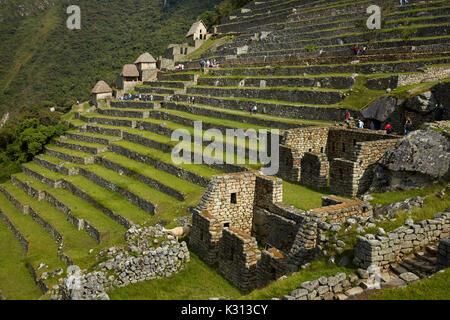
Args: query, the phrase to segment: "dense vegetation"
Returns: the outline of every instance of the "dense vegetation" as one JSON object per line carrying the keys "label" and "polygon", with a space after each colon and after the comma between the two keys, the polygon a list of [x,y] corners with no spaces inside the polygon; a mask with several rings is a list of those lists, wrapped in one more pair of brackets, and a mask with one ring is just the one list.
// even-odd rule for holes
{"label": "dense vegetation", "polygon": [[[6,0],[0,7],[0,55],[2,59],[0,66],[0,115],[7,110],[13,111],[22,106],[29,108],[54,106],[71,106],[76,100],[84,101],[88,99],[90,91],[97,81],[102,79],[112,85],[124,64],[133,63],[138,56],[146,51],[150,52],[155,58],[162,54],[170,43],[181,43],[190,26],[201,13],[214,7],[220,0],[130,0],[54,1],[26,0]],[[69,16],[66,12],[68,5],[79,5],[81,9],[81,30],[69,30],[66,26],[66,21]]]}
{"label": "dense vegetation", "polygon": [[7,122],[7,125],[0,130],[0,166],[2,169],[0,172],[0,183],[8,180],[11,174],[20,171],[21,164],[32,160],[34,156],[42,152],[46,144],[53,138],[62,135],[67,129],[65,125],[59,122],[59,116],[44,109],[30,109],[24,111],[21,117],[14,118]]}
{"label": "dense vegetation", "polygon": [[215,25],[220,24],[220,20],[230,15],[234,11],[242,7],[246,4],[252,0],[224,0],[215,6],[214,10],[208,10],[202,13],[199,17],[199,19],[203,20],[208,27]]}

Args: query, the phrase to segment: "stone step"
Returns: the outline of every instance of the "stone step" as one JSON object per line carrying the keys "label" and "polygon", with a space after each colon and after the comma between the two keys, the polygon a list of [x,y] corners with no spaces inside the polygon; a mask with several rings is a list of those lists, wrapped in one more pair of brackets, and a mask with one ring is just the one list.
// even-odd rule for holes
{"label": "stone step", "polygon": [[395,265],[391,265],[390,268],[393,272],[394,274],[399,275],[403,273],[405,273],[409,271],[409,270],[403,267],[402,265],[398,264],[393,264]]}
{"label": "stone step", "polygon": [[424,261],[416,257],[414,258],[409,258],[404,260],[403,263],[405,263],[411,266],[411,267],[421,271],[423,273],[431,274],[434,272],[435,268],[435,266],[431,264],[427,261]]}
{"label": "stone step", "polygon": [[91,143],[83,142],[69,139],[65,139],[61,138],[60,139],[56,139],[53,141],[55,145],[61,148],[63,148],[68,149],[87,154],[94,154],[94,155],[107,151],[107,146]]}
{"label": "stone step", "polygon": [[422,252],[418,252],[417,254],[416,252],[416,256],[420,259],[427,262],[432,265],[435,265],[437,261],[437,260],[436,256],[430,255],[432,254]]}
{"label": "stone step", "polygon": [[316,87],[336,89],[350,89],[355,83],[355,79],[351,76],[330,76],[328,77],[287,77],[277,78],[273,77],[263,78],[243,78],[245,79],[233,78],[205,77],[198,80],[198,85],[214,87],[254,87],[258,88],[281,87]]}
{"label": "stone step", "polygon": [[111,142],[120,140],[121,138],[117,137],[98,134],[94,134],[86,132],[66,132],[65,134],[69,139],[79,141],[96,144],[107,145]]}
{"label": "stone step", "polygon": [[277,100],[287,102],[315,104],[325,105],[328,104],[335,104],[341,102],[345,97],[343,91],[310,90],[303,88],[290,89],[284,88],[268,88],[264,89],[248,88],[238,88],[234,87],[226,88],[193,86],[187,89],[187,94],[192,94],[219,97],[235,97],[268,100]]}
{"label": "stone step", "polygon": [[438,247],[436,246],[427,246],[426,249],[427,252],[434,256],[436,256],[438,252]]}
{"label": "stone step", "polygon": [[99,114],[113,117],[134,118],[138,118],[142,119],[150,117],[149,116],[149,110],[133,109],[116,108],[104,109],[100,108],[96,110]]}
{"label": "stone step", "polygon": [[426,276],[426,274],[422,271],[411,264],[410,264],[406,262],[402,262],[400,265],[405,269],[421,278],[427,277]]}

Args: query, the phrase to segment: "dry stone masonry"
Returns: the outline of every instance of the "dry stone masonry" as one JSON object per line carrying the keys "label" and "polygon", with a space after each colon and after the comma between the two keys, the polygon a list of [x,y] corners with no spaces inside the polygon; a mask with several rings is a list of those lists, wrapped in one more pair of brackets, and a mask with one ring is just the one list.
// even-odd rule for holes
{"label": "dry stone masonry", "polygon": [[161,225],[150,227],[133,226],[125,233],[126,247],[114,247],[101,251],[96,258],[104,262],[99,263],[94,271],[88,273],[76,267],[69,268],[68,277],[59,280],[59,284],[53,287],[51,298],[55,300],[110,300],[106,291],[134,283],[158,278],[169,277],[183,270],[185,263],[190,261],[189,251],[185,242],[180,242],[173,236],[167,233]]}
{"label": "dry stone masonry", "polygon": [[[218,266],[219,272],[242,290],[250,290],[257,287],[262,287],[284,275],[297,271],[303,265],[319,254],[320,237],[329,229],[324,227],[325,221],[332,223],[342,223],[350,217],[369,217],[372,213],[370,205],[363,201],[353,201],[332,196],[323,198],[323,208],[304,211],[282,203],[283,191],[281,179],[262,175],[258,170],[239,173],[218,175],[213,177],[197,207],[193,209],[192,226],[190,237],[190,246],[209,265]],[[268,250],[260,250],[258,246],[265,246]]]}
{"label": "dry stone masonry", "polygon": [[450,267],[450,238],[445,238],[447,239],[442,239],[440,240],[437,254],[437,264],[436,266],[437,270],[445,269]]}

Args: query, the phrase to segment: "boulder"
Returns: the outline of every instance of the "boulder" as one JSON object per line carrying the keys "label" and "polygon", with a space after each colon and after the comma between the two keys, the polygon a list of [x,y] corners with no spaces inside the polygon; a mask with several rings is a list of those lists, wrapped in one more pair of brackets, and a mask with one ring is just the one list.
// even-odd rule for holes
{"label": "boulder", "polygon": [[373,191],[382,192],[394,190],[401,190],[424,187],[440,181],[449,177],[450,157],[450,139],[440,132],[429,130],[430,131],[418,130],[407,135],[398,142],[394,148],[389,148],[377,164],[371,189]]}
{"label": "boulder", "polygon": [[434,96],[431,91],[427,91],[409,99],[405,101],[404,106],[407,109],[418,113],[424,115],[434,111],[437,102]]}
{"label": "boulder", "polygon": [[396,98],[388,96],[389,97],[383,97],[378,99],[374,102],[368,107],[361,112],[362,116],[366,119],[373,119],[382,122],[386,121],[397,108],[398,104],[398,100]]}

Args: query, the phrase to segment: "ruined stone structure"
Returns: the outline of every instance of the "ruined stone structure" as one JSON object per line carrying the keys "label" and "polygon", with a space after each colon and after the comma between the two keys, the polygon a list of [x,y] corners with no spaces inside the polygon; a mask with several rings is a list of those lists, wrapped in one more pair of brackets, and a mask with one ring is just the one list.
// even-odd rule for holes
{"label": "ruined stone structure", "polygon": [[[346,200],[332,196],[323,198],[324,207],[308,211],[304,211],[282,203],[283,191],[281,179],[263,175],[257,171],[244,172],[214,176],[198,205],[193,209],[192,228],[190,238],[191,247],[207,264],[217,266],[220,272],[235,285],[244,291],[264,286],[284,275],[297,271],[301,265],[313,258],[317,254],[320,235],[327,230],[321,228],[321,222],[341,223],[351,216],[368,217],[373,213],[366,202]],[[265,246],[268,250],[260,250],[259,246]]]}
{"label": "ruined stone structure", "polygon": [[186,35],[187,41],[190,46],[194,46],[196,48],[200,47],[203,43],[205,41],[210,38],[211,34],[207,34],[207,28],[203,21],[202,22],[201,20],[194,23]]}
{"label": "ruined stone structure", "polygon": [[117,88],[125,91],[126,92],[132,90],[136,87],[136,85],[142,84],[142,83],[139,79],[140,74],[135,64],[127,64],[123,66],[123,69],[121,73],[118,77],[116,83]]}
{"label": "ruined stone structure", "polygon": [[92,103],[94,104],[101,100],[105,100],[109,98],[112,98],[112,90],[108,84],[102,80],[97,82],[97,83],[94,87],[91,92],[92,94]]}
{"label": "ruined stone structure", "polygon": [[348,129],[340,127],[312,127],[287,130],[282,138],[280,149],[280,166],[279,177],[289,181],[299,181],[303,184],[318,190],[327,188],[329,178],[329,186],[332,193],[353,197],[367,191],[372,183],[374,165],[383,155],[386,150],[397,142],[398,138],[395,136],[363,129]]}
{"label": "ruined stone structure", "polygon": [[135,64],[138,70],[139,74],[139,80],[142,81],[155,81],[157,78],[157,70],[156,61],[150,53],[147,52],[138,57],[138,58],[135,62]]}

